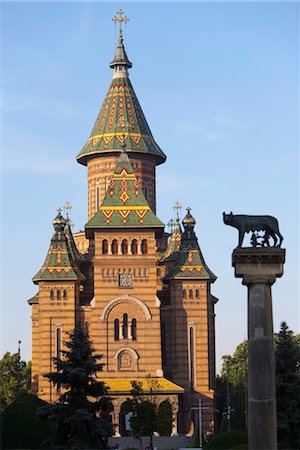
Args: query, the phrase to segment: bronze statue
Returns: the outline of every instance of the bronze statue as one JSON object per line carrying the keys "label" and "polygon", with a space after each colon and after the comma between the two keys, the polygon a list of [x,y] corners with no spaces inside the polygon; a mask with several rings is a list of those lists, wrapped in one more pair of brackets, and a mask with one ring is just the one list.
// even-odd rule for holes
{"label": "bronze statue", "polygon": [[[235,215],[231,212],[230,214],[226,214],[223,211],[223,220],[225,224],[235,227],[239,230],[239,240],[238,247],[242,247],[242,245],[245,233],[251,231],[253,232],[251,240],[252,247],[270,247],[269,239],[271,236],[274,242],[272,247],[280,247],[283,241],[283,237],[279,231],[279,228],[277,219],[271,216],[265,216]],[[263,231],[265,232],[263,236],[259,236],[256,232]],[[262,238],[260,242],[257,239]]]}

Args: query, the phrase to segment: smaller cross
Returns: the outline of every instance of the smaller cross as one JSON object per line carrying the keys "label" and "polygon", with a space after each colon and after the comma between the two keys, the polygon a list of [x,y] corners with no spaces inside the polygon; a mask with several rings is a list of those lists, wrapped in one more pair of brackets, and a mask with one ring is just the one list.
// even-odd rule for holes
{"label": "smaller cross", "polygon": [[191,209],[192,208],[188,207],[185,209],[189,212],[187,213],[190,214]]}
{"label": "smaller cross", "polygon": [[179,214],[182,208],[182,205],[177,201],[176,201],[173,207],[176,218],[176,220],[179,220]]}
{"label": "smaller cross", "polygon": [[171,231],[171,233],[173,233],[174,225],[175,225],[175,221],[172,219],[170,219],[168,223],[169,224],[167,224]]}
{"label": "smaller cross", "polygon": [[58,208],[57,209],[59,216],[62,210],[60,207]]}
{"label": "smaller cross", "polygon": [[120,28],[120,32],[122,29],[122,24],[124,21],[125,25],[129,20],[129,18],[124,15],[126,13],[121,9],[119,9],[116,14],[118,14],[118,16],[114,16],[112,19],[112,21],[116,24],[118,21]]}
{"label": "smaller cross", "polygon": [[65,212],[67,219],[69,218],[69,210],[73,209],[72,208],[72,206],[70,202],[66,201],[63,206],[63,208]]}

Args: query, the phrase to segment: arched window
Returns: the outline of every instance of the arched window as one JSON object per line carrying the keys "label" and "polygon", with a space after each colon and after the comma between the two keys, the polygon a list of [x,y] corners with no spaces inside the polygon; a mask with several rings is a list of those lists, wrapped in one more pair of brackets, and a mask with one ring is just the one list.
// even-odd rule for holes
{"label": "arched window", "polygon": [[[61,357],[62,338],[62,332],[60,327],[57,327],[55,331],[55,354],[56,358],[60,359]],[[61,386],[57,385],[56,390],[59,395],[60,392],[60,387]],[[59,372],[58,368],[56,368],[56,371]]]}
{"label": "arched window", "polygon": [[115,256],[118,252],[118,243],[116,239],[115,238],[112,242],[111,248],[113,256],[114,254]]}
{"label": "arched window", "polygon": [[50,290],[50,300],[54,300],[54,291],[52,290]]}
{"label": "arched window", "polygon": [[137,254],[138,252],[138,243],[136,239],[133,239],[131,245],[131,253],[133,254]]}
{"label": "arched window", "polygon": [[57,327],[59,328],[56,328],[56,338],[55,336],[56,342],[56,357],[59,358],[60,358],[61,350],[61,328]]}
{"label": "arched window", "polygon": [[114,339],[115,341],[119,340],[119,319],[115,319],[114,322]]}
{"label": "arched window", "polygon": [[96,187],[96,211],[98,211],[98,207],[99,208],[101,204],[100,199],[100,188],[98,184]]}
{"label": "arched window", "polygon": [[189,298],[192,299],[193,297],[193,291],[191,288],[189,291]]}
{"label": "arched window", "polygon": [[147,254],[148,250],[148,246],[147,241],[146,239],[143,239],[141,245],[141,250],[142,254]]}
{"label": "arched window", "polygon": [[66,300],[67,300],[68,296],[67,290],[63,290],[63,299]]}
{"label": "arched window", "polygon": [[108,242],[105,238],[102,242],[102,254],[108,254]]}
{"label": "arched window", "polygon": [[199,299],[200,297],[199,289],[196,289],[196,299]]}
{"label": "arched window", "polygon": [[128,338],[128,317],[127,313],[124,313],[123,315],[122,332],[122,336],[125,340],[126,339]]}
{"label": "arched window", "polygon": [[193,327],[189,327],[189,369],[190,387],[194,389],[195,379],[195,346],[194,333],[194,329]]}
{"label": "arched window", "polygon": [[122,242],[121,248],[122,254],[128,254],[128,243],[126,239],[123,239]]}
{"label": "arched window", "polygon": [[161,269],[159,268],[157,268],[157,276],[161,276]]}
{"label": "arched window", "polygon": [[183,289],[182,294],[183,292],[183,298],[186,298],[186,289]]}
{"label": "arched window", "polygon": [[132,340],[137,340],[137,320],[134,318],[133,317],[131,324],[131,334]]}
{"label": "arched window", "polygon": [[57,300],[61,300],[61,291],[59,290],[57,290]]}

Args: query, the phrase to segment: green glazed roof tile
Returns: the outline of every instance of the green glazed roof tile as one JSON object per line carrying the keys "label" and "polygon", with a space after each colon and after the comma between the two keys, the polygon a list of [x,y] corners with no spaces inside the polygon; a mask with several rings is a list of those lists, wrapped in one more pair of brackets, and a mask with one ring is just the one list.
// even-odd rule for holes
{"label": "green glazed roof tile", "polygon": [[124,135],[126,146],[126,150],[129,154],[133,152],[154,155],[158,165],[166,160],[166,156],[157,144],[154,139],[130,81],[129,78],[114,78],[109,89],[90,136],[85,145],[80,152],[77,157],[78,162],[86,165],[89,158],[97,155],[111,152],[120,151],[122,140]]}
{"label": "green glazed roof tile", "polygon": [[27,303],[30,305],[34,304],[38,304],[39,302],[38,293],[31,298],[27,300]]}

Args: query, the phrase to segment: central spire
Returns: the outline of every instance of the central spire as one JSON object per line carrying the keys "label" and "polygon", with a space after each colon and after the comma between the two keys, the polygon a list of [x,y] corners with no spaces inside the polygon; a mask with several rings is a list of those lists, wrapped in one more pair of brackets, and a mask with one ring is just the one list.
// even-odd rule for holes
{"label": "central spire", "polygon": [[129,60],[126,53],[123,42],[123,37],[122,24],[125,23],[125,24],[130,20],[124,15],[124,11],[120,8],[117,12],[118,16],[114,16],[112,20],[116,25],[117,21],[119,24],[119,32],[118,43],[114,58],[110,65],[111,68],[114,69],[114,73],[113,78],[128,78],[128,69],[132,67],[132,63]]}
{"label": "central spire", "polygon": [[112,19],[115,24],[119,23],[119,34],[118,43],[113,61],[110,63],[110,67],[114,70],[113,79],[90,136],[77,157],[78,162],[86,166],[88,161],[97,157],[110,153],[120,152],[122,143],[124,138],[126,144],[126,152],[130,155],[150,157],[158,165],[162,163],[166,160],[166,156],[155,141],[135,93],[128,75],[128,69],[132,67],[132,63],[128,59],[123,42],[123,32],[122,25],[127,23],[129,19],[125,16],[123,10],[117,10],[117,16]]}

